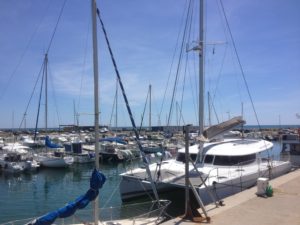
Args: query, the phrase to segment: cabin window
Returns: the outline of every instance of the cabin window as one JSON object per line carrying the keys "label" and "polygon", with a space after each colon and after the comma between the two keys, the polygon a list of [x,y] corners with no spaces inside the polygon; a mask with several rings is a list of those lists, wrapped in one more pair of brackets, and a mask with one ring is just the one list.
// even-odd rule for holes
{"label": "cabin window", "polygon": [[[176,161],[177,161],[185,163],[185,153],[179,153],[177,156]],[[195,162],[196,158],[197,158],[197,154],[190,154],[190,156],[193,162]]]}
{"label": "cabin window", "polygon": [[229,166],[238,165],[242,165],[249,164],[255,161],[256,157],[255,153],[250,155],[236,156],[215,156],[214,165]]}
{"label": "cabin window", "polygon": [[214,156],[212,155],[206,155],[204,161],[204,163],[208,164],[212,164]]}

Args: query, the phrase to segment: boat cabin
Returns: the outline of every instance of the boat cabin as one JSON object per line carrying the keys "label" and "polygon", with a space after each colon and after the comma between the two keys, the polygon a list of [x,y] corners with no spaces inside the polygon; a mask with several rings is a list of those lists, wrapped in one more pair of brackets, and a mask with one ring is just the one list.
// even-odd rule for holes
{"label": "boat cabin", "polygon": [[[238,166],[250,164],[257,161],[257,154],[272,149],[273,145],[272,143],[261,140],[250,140],[236,139],[222,142],[212,143],[208,143],[204,145],[203,153],[203,157],[200,156],[197,160],[198,150],[198,145],[190,146],[189,149],[189,153],[190,157],[194,162],[201,163],[208,165],[223,166]],[[178,151],[176,160],[180,162],[185,162],[185,149],[183,148]]]}

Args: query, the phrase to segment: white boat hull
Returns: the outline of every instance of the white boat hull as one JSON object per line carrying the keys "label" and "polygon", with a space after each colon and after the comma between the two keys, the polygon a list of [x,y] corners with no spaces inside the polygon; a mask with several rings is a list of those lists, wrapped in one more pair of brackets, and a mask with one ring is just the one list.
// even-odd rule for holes
{"label": "white boat hull", "polygon": [[82,164],[87,163],[95,162],[95,157],[92,157],[87,154],[85,155],[77,155],[73,156],[74,158],[74,163]]}
{"label": "white boat hull", "polygon": [[62,157],[38,156],[38,161],[39,161],[41,166],[45,167],[56,168],[61,168],[68,167],[73,164],[74,160],[73,157]]}
{"label": "white boat hull", "polygon": [[[224,175],[224,170],[217,175],[218,171],[214,171],[209,178],[207,178],[205,182],[208,187],[213,193],[217,194],[217,197],[222,198],[232,195],[255,185],[259,177],[267,177],[274,178],[282,175],[290,171],[292,165],[288,162],[274,161],[272,167],[272,169],[269,174],[268,166],[267,162],[261,165],[259,171],[256,164],[252,166],[257,170],[250,169],[247,173],[241,171],[239,167],[231,167]],[[122,180],[120,186],[120,191],[122,200],[125,201],[134,198],[144,196],[147,192],[152,193],[151,183],[144,177],[140,176],[138,177],[126,175],[122,175]],[[167,192],[178,189],[184,189],[184,176],[176,176],[173,181],[170,177],[164,181],[156,181],[156,187],[158,192],[161,193]],[[207,193],[207,192],[199,177],[197,180],[198,183],[195,183],[195,178],[192,182],[200,194],[202,201],[206,204],[212,201]]]}

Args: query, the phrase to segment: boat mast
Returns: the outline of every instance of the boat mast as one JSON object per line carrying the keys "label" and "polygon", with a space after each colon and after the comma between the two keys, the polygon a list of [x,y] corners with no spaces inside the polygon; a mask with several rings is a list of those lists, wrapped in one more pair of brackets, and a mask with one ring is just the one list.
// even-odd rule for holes
{"label": "boat mast", "polygon": [[[92,36],[93,44],[93,60],[94,80],[94,110],[95,116],[94,114],[95,138],[95,166],[98,171],[99,169],[99,116],[98,91],[98,53],[97,48],[98,50],[97,43],[97,32],[96,11],[97,9],[96,4],[96,0],[91,0],[92,16],[92,28],[93,32]],[[99,206],[99,205],[98,195],[94,201],[94,225],[98,224],[99,220],[98,210]]]}
{"label": "boat mast", "polygon": [[152,86],[150,83],[149,88],[149,131],[151,131],[151,92]]}
{"label": "boat mast", "polygon": [[204,129],[204,65],[205,61],[204,54],[204,8],[204,0],[200,0],[199,28],[199,76],[199,135],[203,133]]}
{"label": "boat mast", "polygon": [[48,61],[48,56],[46,52],[45,57],[45,63],[44,61],[45,65],[44,67],[45,69],[45,132],[47,135],[48,131],[47,133],[48,127],[48,81],[47,77],[48,77],[47,69]]}
{"label": "boat mast", "polygon": [[116,103],[115,110],[115,114],[116,112],[115,119],[115,132],[117,132],[118,122],[118,79],[116,76],[116,94],[115,105]]}

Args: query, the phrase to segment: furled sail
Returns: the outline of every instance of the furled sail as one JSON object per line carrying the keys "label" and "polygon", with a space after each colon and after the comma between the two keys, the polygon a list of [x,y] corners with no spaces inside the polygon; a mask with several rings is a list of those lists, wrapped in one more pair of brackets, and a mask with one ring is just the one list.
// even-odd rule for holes
{"label": "furled sail", "polygon": [[97,196],[99,194],[99,190],[103,185],[105,183],[106,179],[105,175],[94,169],[90,180],[90,189],[83,195],[79,197],[73,202],[68,203],[66,206],[59,209],[55,211],[51,212],[32,221],[26,224],[27,225],[49,225],[53,223],[58,218],[62,218],[69,217],[75,213],[77,209],[81,209],[86,207],[89,203],[89,202],[94,200]]}
{"label": "furled sail", "polygon": [[51,142],[50,137],[48,136],[46,136],[45,141],[45,145],[50,148],[62,148],[62,146]]}
{"label": "furled sail", "polygon": [[231,119],[222,123],[212,126],[204,130],[203,135],[206,139],[211,139],[230,130],[239,125],[244,124],[245,124],[245,121],[241,118],[243,117],[239,116]]}

